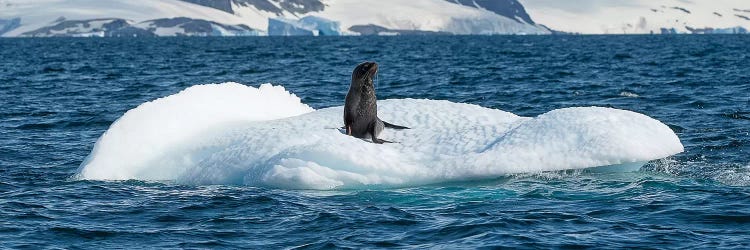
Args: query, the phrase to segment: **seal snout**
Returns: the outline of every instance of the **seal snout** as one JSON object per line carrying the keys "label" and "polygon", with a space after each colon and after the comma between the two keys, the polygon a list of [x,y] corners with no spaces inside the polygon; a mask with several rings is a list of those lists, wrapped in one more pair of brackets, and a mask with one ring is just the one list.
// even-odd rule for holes
{"label": "seal snout", "polygon": [[365,62],[368,72],[372,73],[376,73],[378,69],[378,64],[374,62]]}
{"label": "seal snout", "polygon": [[358,65],[354,71],[355,75],[360,75],[371,76],[377,73],[378,68],[378,64],[374,62],[363,62]]}

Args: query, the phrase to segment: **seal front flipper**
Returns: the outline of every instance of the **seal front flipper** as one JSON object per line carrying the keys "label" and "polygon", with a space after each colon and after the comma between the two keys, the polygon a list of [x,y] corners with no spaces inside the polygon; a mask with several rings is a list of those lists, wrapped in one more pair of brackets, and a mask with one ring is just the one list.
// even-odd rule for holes
{"label": "seal front flipper", "polygon": [[393,124],[383,121],[384,124],[386,128],[397,129],[411,129],[408,127],[402,126]]}

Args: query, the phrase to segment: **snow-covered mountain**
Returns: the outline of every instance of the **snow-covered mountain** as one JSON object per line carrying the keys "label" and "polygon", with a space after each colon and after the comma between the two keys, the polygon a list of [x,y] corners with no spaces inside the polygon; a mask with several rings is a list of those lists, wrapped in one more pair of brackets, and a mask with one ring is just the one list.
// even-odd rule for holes
{"label": "snow-covered mountain", "polygon": [[[0,35],[7,37],[28,36],[112,36],[227,35],[327,35],[387,34],[430,34],[549,34],[549,30],[543,26],[535,23],[517,0],[352,0],[0,0]],[[339,28],[334,32],[329,31],[333,28]]]}
{"label": "snow-covered mountain", "polygon": [[537,22],[557,31],[586,34],[627,34],[698,33],[746,33],[750,26],[750,1],[746,0],[581,0],[571,1],[549,0],[520,0],[528,12]]}
{"label": "snow-covered mountain", "polygon": [[[17,20],[15,27],[8,29],[0,35],[7,37],[40,36],[98,36],[127,33],[139,35],[172,35],[176,34],[191,35],[210,35],[223,30],[233,30],[244,29],[239,34],[252,33],[254,30],[246,25],[242,18],[222,11],[177,0],[58,0],[0,0],[0,20]],[[0,31],[4,27],[0,22]]]}
{"label": "snow-covered mountain", "polygon": [[549,34],[555,32],[589,34],[734,33],[746,33],[750,26],[750,0],[581,0],[571,1],[549,0],[239,0],[0,0],[0,35],[6,37],[94,36],[225,36],[272,35],[387,35],[410,34]]}
{"label": "snow-covered mountain", "polygon": [[[255,27],[265,27],[269,25],[269,20],[277,18],[295,19],[311,15],[335,21],[346,31],[357,33],[358,27],[367,26],[377,27],[385,32],[392,33],[406,33],[410,31],[415,31],[458,34],[548,34],[549,30],[542,26],[535,24],[517,0],[411,0],[407,1],[399,0],[219,0],[227,3],[218,6],[228,6],[232,8],[218,7],[215,2],[208,6],[214,7],[247,19],[253,19],[256,23]],[[183,0],[203,5],[206,0]]]}

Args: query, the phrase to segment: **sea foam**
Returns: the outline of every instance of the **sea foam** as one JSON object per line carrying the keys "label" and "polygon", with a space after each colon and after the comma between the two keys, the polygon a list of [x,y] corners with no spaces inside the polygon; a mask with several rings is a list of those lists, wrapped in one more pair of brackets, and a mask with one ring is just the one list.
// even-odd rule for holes
{"label": "sea foam", "polygon": [[238,184],[267,187],[297,189],[341,189],[375,187],[398,187],[502,177],[508,174],[613,166],[627,166],[626,170],[636,169],[645,162],[666,157],[684,151],[678,137],[666,125],[645,115],[623,110],[595,107],[566,108],[551,111],[533,118],[521,117],[508,112],[467,104],[446,101],[411,99],[383,100],[378,102],[380,119],[413,128],[406,130],[385,130],[380,137],[398,143],[376,144],[345,135],[341,131],[343,110],[342,106],[314,110],[280,86],[262,85],[256,88],[233,83],[193,86],[179,93],[143,104],[125,113],[103,134],[79,169],[78,176],[83,179],[102,180],[167,180],[187,184]]}

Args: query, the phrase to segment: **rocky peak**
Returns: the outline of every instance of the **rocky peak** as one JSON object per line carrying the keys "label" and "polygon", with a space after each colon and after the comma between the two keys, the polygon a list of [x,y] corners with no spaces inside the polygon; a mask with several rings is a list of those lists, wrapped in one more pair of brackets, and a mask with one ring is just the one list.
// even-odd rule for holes
{"label": "rocky peak", "polygon": [[535,24],[521,3],[517,0],[446,0],[452,2],[466,6],[481,8],[509,18],[520,22],[524,22],[528,24]]}
{"label": "rocky peak", "polygon": [[234,14],[232,7],[233,5],[248,6],[252,6],[259,10],[275,13],[276,15],[281,16],[284,11],[287,11],[294,14],[305,14],[311,12],[322,11],[325,6],[320,0],[181,0],[183,1],[192,3],[217,9]]}

